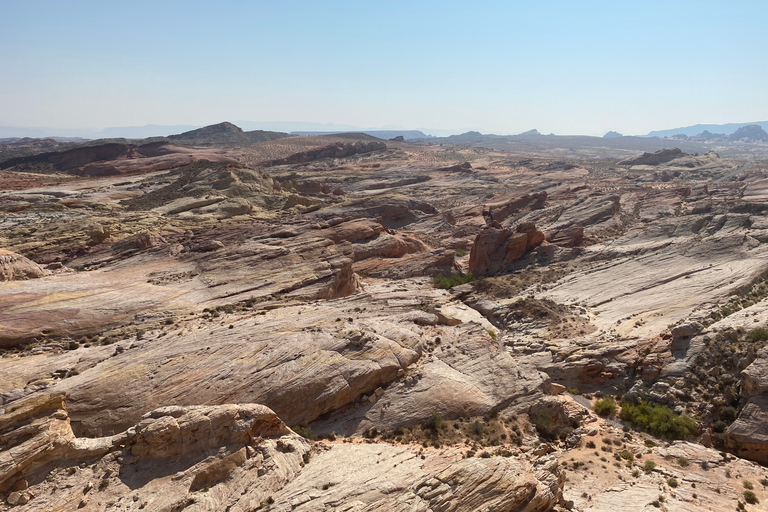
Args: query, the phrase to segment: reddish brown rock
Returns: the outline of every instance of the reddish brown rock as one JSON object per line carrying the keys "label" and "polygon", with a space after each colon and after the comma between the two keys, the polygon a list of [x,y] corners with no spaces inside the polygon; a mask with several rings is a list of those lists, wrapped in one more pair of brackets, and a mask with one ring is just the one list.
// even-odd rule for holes
{"label": "reddish brown rock", "polygon": [[528,222],[520,224],[516,231],[492,226],[484,229],[477,235],[470,254],[469,269],[475,276],[491,275],[501,271],[510,264],[518,260],[529,250],[541,244],[544,240],[544,234],[536,228],[533,222]]}
{"label": "reddish brown rock", "polygon": [[545,235],[535,227],[535,223],[531,222],[523,222],[517,226],[516,231],[519,233],[524,233],[527,235],[526,246],[526,251],[541,244],[545,239]]}
{"label": "reddish brown rock", "polygon": [[464,163],[438,169],[438,171],[451,172],[460,172],[469,173],[473,172],[473,166],[468,162],[464,162]]}

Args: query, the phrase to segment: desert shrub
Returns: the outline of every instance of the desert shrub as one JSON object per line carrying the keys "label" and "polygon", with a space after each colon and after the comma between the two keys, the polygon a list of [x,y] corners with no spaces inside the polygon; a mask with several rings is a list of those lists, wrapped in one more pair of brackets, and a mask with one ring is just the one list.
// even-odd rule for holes
{"label": "desert shrub", "polygon": [[683,456],[681,456],[677,458],[677,464],[682,467],[688,467],[690,463],[689,459]]}
{"label": "desert shrub", "polygon": [[617,406],[616,402],[610,397],[606,397],[597,400],[593,407],[594,410],[598,415],[606,417],[611,416],[616,412]]}
{"label": "desert shrub", "polygon": [[486,331],[493,341],[497,340],[497,336],[496,332],[490,329],[486,329]]}
{"label": "desert shrub", "polygon": [[586,448],[591,449],[592,449],[596,448],[596,444],[592,441],[587,441],[586,446]]}
{"label": "desert shrub", "polygon": [[745,490],[743,493],[744,498],[747,503],[753,505],[759,503],[759,501],[756,496],[754,492],[750,490]]}
{"label": "desert shrub", "polygon": [[560,439],[565,439],[574,429],[570,426],[566,426],[561,424],[556,417],[555,413],[545,408],[538,410],[530,416],[531,421],[535,427],[540,437],[548,441],[554,441]]}
{"label": "desert shrub", "polygon": [[459,274],[444,276],[442,275],[438,275],[433,278],[433,283],[439,288],[444,289],[448,289],[459,285],[468,283],[475,280],[471,272],[466,274]]}
{"label": "desert shrub", "polygon": [[672,488],[677,488],[678,486],[678,482],[676,478],[672,477],[671,477],[667,479],[667,484]]}
{"label": "desert shrub", "polygon": [[455,255],[459,257],[464,257],[467,253],[467,251],[463,249],[458,249],[455,251]]}
{"label": "desert shrub", "polygon": [[653,472],[656,466],[655,462],[651,460],[645,460],[643,468],[645,473],[649,474],[649,473]]}
{"label": "desert shrub", "polygon": [[743,483],[743,487],[748,490],[753,490],[754,486],[753,485],[750,481],[746,481],[746,479]]}
{"label": "desert shrub", "polygon": [[314,435],[310,427],[295,426],[291,428],[295,433],[309,440],[314,440]]}
{"label": "desert shrub", "polygon": [[736,409],[730,406],[727,406],[720,409],[719,414],[720,419],[726,422],[731,422],[735,420],[737,416],[737,412]]}
{"label": "desert shrub", "polygon": [[695,433],[697,429],[697,423],[688,416],[676,414],[669,407],[648,402],[644,400],[638,404],[623,401],[620,416],[622,420],[628,421],[637,428],[643,429],[657,436],[673,439],[678,439]]}
{"label": "desert shrub", "polygon": [[424,429],[430,430],[435,433],[436,433],[443,424],[443,419],[440,413],[434,411],[431,415],[423,424]]}
{"label": "desert shrub", "polygon": [[761,341],[768,341],[768,329],[762,328],[758,328],[751,331],[748,336],[749,340],[754,342]]}

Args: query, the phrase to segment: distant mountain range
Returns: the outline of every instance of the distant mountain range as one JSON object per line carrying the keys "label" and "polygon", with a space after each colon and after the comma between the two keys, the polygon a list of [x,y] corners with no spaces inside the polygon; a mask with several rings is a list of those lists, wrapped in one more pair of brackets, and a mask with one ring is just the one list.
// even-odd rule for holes
{"label": "distant mountain range", "polygon": [[[203,128],[195,125],[145,125],[137,126],[99,128],[64,128],[0,126],[0,139],[38,138],[50,138],[62,142],[67,141],[122,138],[129,139],[140,139],[154,137],[166,137]],[[363,128],[358,126],[327,123],[234,121],[234,124],[245,131],[268,131],[288,133],[295,135],[328,134],[352,132],[363,133],[387,140],[402,135],[406,140],[452,136],[465,137],[469,134],[481,134],[475,131],[460,133],[456,130],[432,129],[418,129],[414,130],[387,128]],[[690,137],[712,134],[731,135],[739,129],[749,125],[757,125],[768,132],[768,121],[750,123],[700,124],[664,130],[652,131],[641,137],[672,137],[684,135]],[[606,138],[621,137],[619,133],[611,131],[606,134]],[[537,131],[531,130],[518,135],[539,135]]]}
{"label": "distant mountain range", "polygon": [[[30,127],[0,126],[0,139],[17,139],[26,137],[62,139],[66,138],[97,139],[113,139],[117,138],[136,139],[155,137],[165,137],[199,129],[204,126],[186,125],[145,125],[139,126],[96,128],[70,128]],[[432,137],[430,136],[446,136],[457,133],[457,130],[426,129],[414,130],[387,128],[367,128],[349,125],[296,122],[268,122],[234,121],[235,125],[246,131],[270,131],[297,134],[328,134],[353,132],[364,133],[381,138],[393,138],[400,135],[406,139]]]}
{"label": "distant mountain range", "polygon": [[[358,133],[362,133],[382,139],[391,139],[397,137],[402,137],[406,140],[421,139],[432,137],[431,135],[428,135],[419,130],[359,130]],[[291,135],[326,135],[340,133],[337,131],[292,131]]]}
{"label": "distant mountain range", "polygon": [[761,122],[734,123],[722,124],[701,124],[665,130],[651,131],[645,137],[672,137],[676,135],[696,136],[706,131],[715,134],[720,134],[729,135],[734,133],[741,128],[750,125],[758,125],[764,130],[768,130],[768,121]]}

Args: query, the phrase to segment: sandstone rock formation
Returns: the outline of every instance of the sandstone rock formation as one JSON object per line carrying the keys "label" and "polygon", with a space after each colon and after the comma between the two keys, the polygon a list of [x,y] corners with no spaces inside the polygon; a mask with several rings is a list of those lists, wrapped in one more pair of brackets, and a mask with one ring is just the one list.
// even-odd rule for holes
{"label": "sandstone rock formation", "polygon": [[34,262],[18,254],[0,248],[0,281],[9,281],[23,279],[29,279],[42,277],[46,275],[46,271]]}
{"label": "sandstone rock formation", "polygon": [[669,148],[650,153],[646,152],[639,156],[622,160],[617,163],[620,165],[657,165],[669,162],[675,159],[686,156],[688,155],[682,152],[679,148]]}
{"label": "sandstone rock formation", "polygon": [[495,274],[507,268],[523,256],[526,252],[542,243],[545,238],[544,234],[536,228],[534,222],[525,222],[518,225],[515,231],[498,227],[487,227],[477,235],[470,254],[469,269],[475,276],[482,276]]}
{"label": "sandstone rock formation", "polygon": [[339,143],[302,152],[280,159],[270,161],[266,165],[271,166],[306,163],[325,158],[342,158],[360,154],[364,154],[387,149],[386,143],[376,140],[371,140],[366,142],[360,141],[353,143]]}
{"label": "sandstone rock formation", "polygon": [[[265,142],[179,148],[225,155],[238,163],[202,161],[163,172],[99,178],[3,171],[0,198],[0,245],[51,270],[47,277],[0,282],[0,404],[10,421],[0,428],[3,507],[19,510],[320,510],[482,510],[486,508],[534,510],[656,510],[723,509],[744,498],[741,480],[768,478],[762,469],[731,454],[763,462],[766,454],[764,368],[768,320],[767,167],[758,160],[748,168],[713,152],[676,158],[656,165],[620,165],[602,155],[574,160],[507,153],[485,147],[391,143],[388,150],[337,156],[375,141],[364,135],[282,137]],[[596,396],[620,397],[666,406],[695,420],[697,430],[682,443],[653,437],[641,425],[590,413]],[[466,275],[468,271],[482,278],[444,290],[435,275]],[[255,401],[273,410],[257,421],[277,431],[259,436],[251,412]],[[311,443],[286,431],[277,416],[305,435],[321,439]],[[528,143],[553,144],[557,137],[533,135]],[[755,497],[765,503],[768,494],[755,484]],[[632,140],[599,139],[602,147]],[[239,135],[237,128],[221,126],[222,134]],[[151,160],[131,157],[111,165]],[[492,140],[477,133],[462,140]],[[645,473],[645,458],[659,469]]]}
{"label": "sandstone rock formation", "polygon": [[38,510],[49,508],[60,510],[178,510],[182,508],[191,510],[218,509],[228,507],[238,510],[251,510],[260,506],[269,496],[297,474],[308,459],[310,448],[306,441],[289,430],[270,409],[256,404],[162,408],[148,413],[141,422],[124,432],[109,437],[75,438],[70,427],[63,395],[51,395],[21,403],[0,416],[0,441],[4,448],[0,453],[0,490],[20,488],[19,499],[15,499],[21,510]]}

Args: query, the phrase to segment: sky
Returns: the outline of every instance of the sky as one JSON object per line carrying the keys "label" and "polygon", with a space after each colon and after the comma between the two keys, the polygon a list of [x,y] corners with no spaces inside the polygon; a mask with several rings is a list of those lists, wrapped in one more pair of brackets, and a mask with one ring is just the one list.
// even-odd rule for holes
{"label": "sky", "polygon": [[205,125],[230,120],[331,123],[373,128],[437,129],[512,134],[535,128],[544,133],[601,135],[610,130],[633,134],[700,123],[768,121],[768,1],[556,1],[344,1],[121,1],[0,0],[0,126],[39,126],[63,128],[158,125]]}

